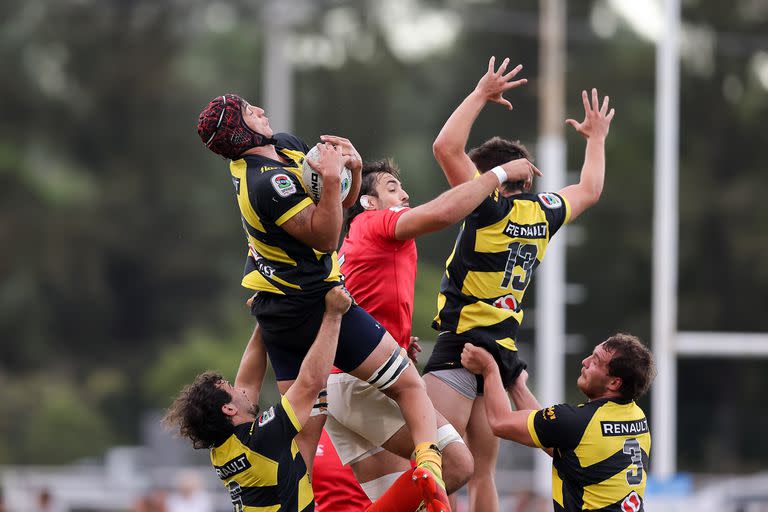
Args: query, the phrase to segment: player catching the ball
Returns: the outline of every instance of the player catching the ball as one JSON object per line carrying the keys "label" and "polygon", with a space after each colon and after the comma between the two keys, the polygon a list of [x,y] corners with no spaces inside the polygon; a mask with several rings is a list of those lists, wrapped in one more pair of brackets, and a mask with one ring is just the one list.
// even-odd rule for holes
{"label": "player catching the ball", "polygon": [[[257,292],[252,303],[252,312],[262,329],[264,344],[273,367],[281,394],[285,394],[296,378],[303,359],[316,336],[325,310],[324,297],[329,289],[342,283],[335,249],[339,239],[342,221],[340,173],[344,165],[353,172],[351,190],[346,200],[347,205],[357,200],[362,162],[356,150],[347,139],[323,135],[318,161],[310,164],[323,178],[323,190],[317,206],[309,197],[300,178],[302,162],[309,147],[291,134],[274,133],[264,112],[233,93],[212,99],[199,116],[198,135],[211,151],[231,160],[230,171],[248,243],[248,251],[243,286]],[[435,444],[437,440],[435,411],[416,368],[387,331],[361,308],[353,305],[343,317],[334,365],[378,388],[397,403],[408,426],[415,448],[416,465],[435,485],[436,498],[445,503],[441,455]],[[297,441],[310,471],[324,416],[317,416],[306,424]]]}

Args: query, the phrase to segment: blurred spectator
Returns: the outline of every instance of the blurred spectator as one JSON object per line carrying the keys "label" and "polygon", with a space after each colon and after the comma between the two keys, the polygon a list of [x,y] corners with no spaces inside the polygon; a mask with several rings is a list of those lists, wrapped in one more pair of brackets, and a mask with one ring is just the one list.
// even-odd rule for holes
{"label": "blurred spectator", "polygon": [[43,488],[38,492],[37,499],[37,508],[38,512],[61,512],[62,508],[54,501],[51,491],[47,488]]}
{"label": "blurred spectator", "polygon": [[134,505],[133,512],[169,512],[166,503],[166,492],[160,489],[152,489],[144,495],[140,497]]}
{"label": "blurred spectator", "polygon": [[212,512],[213,508],[211,499],[209,495],[205,490],[201,478],[197,473],[191,472],[183,472],[178,475],[176,491],[169,496],[167,502],[167,512]]}

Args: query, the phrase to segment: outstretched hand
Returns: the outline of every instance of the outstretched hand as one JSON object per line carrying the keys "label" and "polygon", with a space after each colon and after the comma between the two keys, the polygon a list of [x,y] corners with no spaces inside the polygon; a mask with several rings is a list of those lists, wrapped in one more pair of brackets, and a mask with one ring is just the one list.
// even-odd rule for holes
{"label": "outstretched hand", "polygon": [[582,98],[585,114],[584,120],[580,123],[573,119],[567,119],[565,122],[572,127],[586,139],[595,138],[605,138],[608,134],[610,125],[615,113],[615,109],[611,108],[608,112],[609,100],[608,95],[603,98],[602,105],[600,105],[597,89],[593,88],[591,92],[591,104],[586,90],[582,90]]}
{"label": "outstretched hand", "polygon": [[519,87],[527,83],[527,78],[511,81],[524,67],[520,64],[505,74],[510,59],[506,57],[497,70],[495,70],[495,57],[491,57],[488,64],[488,69],[485,75],[481,78],[474,90],[483,96],[485,100],[501,104],[511,110],[513,107],[511,103],[503,97],[503,93],[511,89]]}

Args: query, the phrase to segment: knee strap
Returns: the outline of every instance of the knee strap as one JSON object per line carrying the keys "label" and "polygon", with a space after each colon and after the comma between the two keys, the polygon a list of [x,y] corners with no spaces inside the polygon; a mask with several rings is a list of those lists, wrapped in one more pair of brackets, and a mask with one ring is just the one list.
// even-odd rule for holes
{"label": "knee strap", "polygon": [[398,346],[392,353],[385,363],[380,366],[367,380],[368,383],[382,391],[390,387],[402,374],[409,365],[409,360],[406,351]]}
{"label": "knee strap", "polygon": [[327,415],[327,409],[328,405],[327,398],[327,389],[323,388],[320,392],[314,404],[310,413],[310,417],[321,415]]}
{"label": "knee strap", "polygon": [[464,444],[464,441],[455,428],[449,423],[448,423],[438,428],[437,433],[438,440],[437,445],[441,453],[445,448],[446,446],[452,443],[457,442]]}

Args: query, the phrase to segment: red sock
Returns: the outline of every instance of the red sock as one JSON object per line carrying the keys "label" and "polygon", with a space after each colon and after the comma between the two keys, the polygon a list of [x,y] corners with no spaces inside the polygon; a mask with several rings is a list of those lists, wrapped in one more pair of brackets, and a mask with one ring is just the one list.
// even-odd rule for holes
{"label": "red sock", "polygon": [[413,468],[403,473],[390,487],[386,492],[367,509],[367,512],[414,512],[422,501],[422,494],[420,489],[413,480]]}

